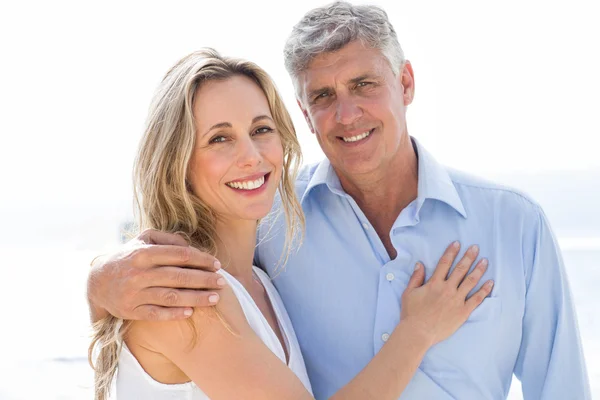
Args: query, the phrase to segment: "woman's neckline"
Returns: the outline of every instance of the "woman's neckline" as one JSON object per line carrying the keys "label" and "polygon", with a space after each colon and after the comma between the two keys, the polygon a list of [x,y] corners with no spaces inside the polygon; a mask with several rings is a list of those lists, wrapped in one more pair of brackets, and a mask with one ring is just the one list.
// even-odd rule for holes
{"label": "woman's neckline", "polygon": [[[261,274],[257,271],[259,268],[253,265],[252,269],[253,279],[257,278],[267,296],[270,306],[274,313],[276,321],[283,338],[283,344],[279,339],[279,338],[258,306],[256,302],[250,293],[242,283],[233,275],[228,272],[224,268],[222,271],[226,273],[240,286],[244,293],[251,301],[252,306],[256,312],[260,315],[261,322],[265,324],[271,337],[278,345],[283,355],[285,364],[289,367],[292,357],[290,342],[287,331],[282,323],[282,316],[279,308],[273,300],[272,293],[270,289],[265,283]],[[285,359],[287,353],[287,360]]]}

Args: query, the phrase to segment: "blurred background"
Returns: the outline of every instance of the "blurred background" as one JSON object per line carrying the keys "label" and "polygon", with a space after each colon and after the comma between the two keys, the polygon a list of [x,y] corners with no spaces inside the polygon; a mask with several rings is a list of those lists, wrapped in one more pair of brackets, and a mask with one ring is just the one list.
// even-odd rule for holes
{"label": "blurred background", "polygon": [[[0,332],[0,399],[92,399],[92,372],[85,359],[90,335],[84,286],[91,258],[118,246],[121,226],[132,217],[131,168],[152,93],[166,71],[177,59],[202,46],[211,46],[225,54],[254,60],[273,76],[294,119],[307,163],[321,160],[322,154],[297,108],[291,84],[283,66],[282,47],[292,27],[308,9],[328,2],[305,0],[297,2],[266,1],[64,1],[1,2],[0,7],[0,169],[2,190],[0,205],[1,310],[4,315]],[[600,172],[599,141],[600,77],[599,26],[594,1],[574,0],[568,1],[507,0],[502,2],[389,0],[373,2],[384,7],[395,27],[404,50],[415,71],[416,97],[408,112],[409,131],[443,164],[517,187],[534,197],[544,207],[561,245],[577,309],[592,391],[600,399],[600,290]],[[521,399],[519,382],[513,382],[509,399]]]}

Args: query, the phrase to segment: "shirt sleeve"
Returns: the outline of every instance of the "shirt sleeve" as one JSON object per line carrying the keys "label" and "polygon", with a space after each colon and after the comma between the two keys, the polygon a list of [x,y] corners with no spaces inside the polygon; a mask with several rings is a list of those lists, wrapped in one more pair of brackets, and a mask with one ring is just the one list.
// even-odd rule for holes
{"label": "shirt sleeve", "polygon": [[525,400],[591,399],[591,395],[574,306],[561,253],[543,211],[538,207],[530,227],[531,233],[524,243],[524,251],[526,267],[525,276],[527,287],[523,320],[522,341],[514,372],[522,384],[523,395]]}

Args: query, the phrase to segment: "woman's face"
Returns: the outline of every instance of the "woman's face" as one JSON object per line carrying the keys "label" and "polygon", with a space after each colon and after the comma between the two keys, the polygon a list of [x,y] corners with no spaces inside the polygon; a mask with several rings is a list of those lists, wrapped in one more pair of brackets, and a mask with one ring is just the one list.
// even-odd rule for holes
{"label": "woman's face", "polygon": [[235,76],[222,81],[210,81],[200,86],[196,93],[193,110],[196,127],[196,143],[189,168],[188,179],[194,194],[200,198],[223,219],[234,219],[257,220],[263,217],[270,211],[276,190],[281,178],[283,162],[283,150],[280,135],[275,126],[265,95],[257,84],[246,76]]}

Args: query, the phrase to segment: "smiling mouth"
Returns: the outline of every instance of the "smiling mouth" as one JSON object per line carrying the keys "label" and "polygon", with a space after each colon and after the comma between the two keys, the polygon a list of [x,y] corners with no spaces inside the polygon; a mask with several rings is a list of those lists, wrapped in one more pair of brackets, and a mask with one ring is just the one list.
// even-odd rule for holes
{"label": "smiling mouth", "polygon": [[255,190],[262,187],[268,179],[269,173],[268,173],[254,180],[234,181],[226,183],[226,185],[234,189],[250,191]]}
{"label": "smiling mouth", "polygon": [[348,137],[339,137],[337,138],[347,143],[351,143],[360,141],[365,139],[370,136],[373,132],[375,128],[357,135]]}

